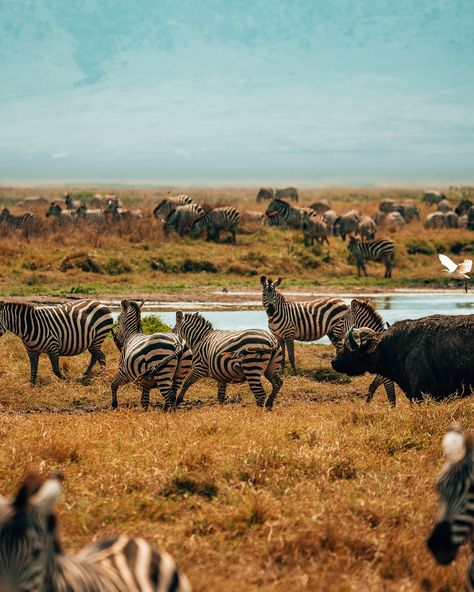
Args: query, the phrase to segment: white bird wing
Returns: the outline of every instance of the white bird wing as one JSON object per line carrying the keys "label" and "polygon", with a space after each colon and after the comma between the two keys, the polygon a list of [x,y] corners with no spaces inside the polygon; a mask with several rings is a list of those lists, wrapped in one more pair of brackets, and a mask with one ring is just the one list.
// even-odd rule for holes
{"label": "white bird wing", "polygon": [[468,273],[471,271],[472,267],[472,263],[473,263],[471,259],[465,259],[462,264],[459,265],[458,270],[459,272],[464,273]]}
{"label": "white bird wing", "polygon": [[458,265],[452,261],[449,257],[443,254],[439,254],[439,259],[442,264],[443,265],[447,268],[450,273],[451,273],[457,269]]}

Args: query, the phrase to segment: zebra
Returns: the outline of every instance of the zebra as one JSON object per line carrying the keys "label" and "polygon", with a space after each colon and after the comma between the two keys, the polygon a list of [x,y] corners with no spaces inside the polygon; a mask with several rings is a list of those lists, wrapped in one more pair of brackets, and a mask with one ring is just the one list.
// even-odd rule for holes
{"label": "zebra", "polygon": [[103,209],[88,209],[87,205],[83,202],[77,209],[77,217],[83,219],[87,220],[96,221],[103,220],[105,215]]}
{"label": "zebra", "polygon": [[[247,382],[254,396],[258,407],[272,408],[276,397],[284,382],[278,374],[282,359],[282,351],[276,339],[266,331],[258,329],[252,329],[234,332],[215,330],[212,324],[199,313],[183,313],[179,310],[176,314],[176,324],[172,331],[187,342],[193,352],[193,370],[185,381],[177,400],[177,405],[181,404],[189,387],[202,378],[210,377],[218,382],[217,400],[222,404],[226,402],[226,388],[229,383],[240,383]],[[261,382],[262,373],[272,385],[272,391],[267,398]]]}
{"label": "zebra", "polygon": [[395,243],[389,239],[377,239],[366,241],[361,241],[351,235],[347,246],[349,251],[356,261],[359,278],[361,274],[361,269],[367,277],[367,272],[365,266],[365,260],[382,261],[385,266],[385,278],[391,278],[392,274],[393,263],[395,248]]}
{"label": "zebra", "polygon": [[105,355],[100,349],[107,334],[111,331],[113,324],[112,315],[108,307],[96,301],[81,300],[58,305],[41,307],[26,303],[15,303],[0,301],[0,337],[8,330],[21,338],[29,356],[31,384],[36,384],[39,358],[41,353],[46,353],[49,357],[54,374],[60,379],[65,380],[59,366],[59,357],[78,355],[87,349],[91,355],[91,360],[84,374],[84,380],[89,377],[96,362],[104,367],[106,363]]}
{"label": "zebra", "polygon": [[107,206],[104,211],[104,215],[109,215],[115,220],[122,220],[139,219],[143,218],[143,213],[141,209],[133,210],[128,210],[119,206],[117,200],[110,200]]}
{"label": "zebra", "polygon": [[262,304],[266,311],[269,329],[278,340],[282,349],[283,355],[282,365],[285,366],[285,345],[288,350],[289,359],[292,369],[296,372],[294,348],[294,341],[316,341],[327,335],[333,343],[332,331],[349,308],[340,298],[323,298],[307,302],[295,302],[287,301],[283,295],[277,289],[282,281],[281,276],[273,282],[263,274],[260,279],[262,287]]}
{"label": "zebra", "polygon": [[292,201],[298,202],[299,198],[298,192],[296,188],[294,187],[288,187],[281,189],[277,189],[275,193],[275,198],[280,199],[288,198]]}
{"label": "zebra", "polygon": [[11,214],[7,207],[0,212],[0,222],[4,222],[8,225],[13,228],[21,229],[24,237],[29,243],[29,237],[33,231],[38,231],[40,224],[39,220],[36,215],[30,212],[27,212],[16,215]]}
{"label": "zebra", "polygon": [[66,192],[63,197],[64,198],[64,202],[67,210],[76,210],[81,204],[82,203],[78,200],[73,200],[72,196],[70,193]]}
{"label": "zebra", "polygon": [[[459,426],[455,424],[445,435],[443,439],[443,447],[446,458],[446,462],[437,480],[437,486],[439,497],[439,516],[427,542],[428,547],[438,563],[444,565],[450,564],[456,557],[460,546],[467,542],[471,542],[471,548],[474,526],[474,438],[472,433],[465,434]],[[465,591],[474,592],[474,557],[471,558],[466,571],[465,584]]]}
{"label": "zebra", "polygon": [[136,592],[192,592],[187,577],[179,571],[172,557],[141,538],[131,538],[125,535],[113,536],[90,544],[73,555],[64,554],[59,540],[55,508],[62,491],[61,478],[58,474],[44,481],[36,475],[28,474],[12,500],[0,495],[0,587],[1,591],[46,592],[126,592],[132,590]]}
{"label": "zebra", "polygon": [[257,195],[256,200],[258,204],[262,201],[267,200],[272,200],[274,197],[274,192],[272,188],[260,188]]}
{"label": "zebra", "polygon": [[[378,333],[382,333],[388,328],[381,316],[367,300],[353,299],[349,308],[338,323],[333,329],[332,333],[333,339],[333,343],[337,350],[342,349],[344,345],[344,339],[350,329],[357,328],[367,327]],[[395,407],[396,401],[395,387],[393,381],[377,375],[370,385],[366,401],[370,403],[378,387],[383,384],[389,402],[392,407]]]}
{"label": "zebra", "polygon": [[186,204],[188,205],[178,206],[175,209],[171,210],[166,219],[164,229],[165,234],[168,234],[174,227],[178,232],[181,237],[182,236],[190,231],[191,228],[194,221],[205,214],[204,208],[197,204]]}
{"label": "zebra", "polygon": [[235,207],[221,207],[212,209],[193,222],[191,228],[190,235],[196,238],[200,235],[203,229],[207,228],[207,240],[218,242],[220,239],[220,232],[226,230],[231,233],[231,242],[236,243],[236,227],[240,220],[240,213]]}
{"label": "zebra", "polygon": [[55,217],[62,220],[70,221],[77,216],[77,211],[74,209],[67,209],[63,210],[59,204],[55,202],[52,202],[47,210],[45,215],[47,218],[51,217]]}
{"label": "zebra", "polygon": [[157,218],[165,221],[167,217],[172,210],[179,206],[193,204],[193,199],[189,195],[182,194],[164,199],[154,208],[153,212],[153,216]]}
{"label": "zebra", "polygon": [[112,409],[117,408],[117,392],[119,387],[134,381],[142,387],[141,404],[146,411],[149,406],[149,393],[152,388],[158,387],[165,401],[165,410],[173,407],[176,402],[176,393],[182,382],[190,372],[192,364],[192,352],[183,340],[171,333],[157,333],[150,335],[142,334],[141,315],[141,308],[145,302],[137,302],[124,299],[121,303],[121,311],[119,316],[117,333],[113,333],[114,341],[120,352],[120,357],[118,371],[111,384],[112,396]]}
{"label": "zebra", "polygon": [[369,216],[362,216],[358,225],[357,231],[361,238],[368,240],[372,240],[375,238],[376,230],[376,225],[373,219]]}
{"label": "zebra", "polygon": [[265,214],[267,218],[272,219],[269,225],[288,226],[291,228],[300,229],[303,223],[305,214],[309,215],[314,212],[309,208],[294,207],[284,200],[275,198],[270,203]]}
{"label": "zebra", "polygon": [[318,215],[313,210],[312,214],[305,214],[303,220],[302,227],[304,239],[304,245],[307,246],[313,245],[315,240],[322,245],[325,241],[329,247],[328,230],[327,226],[322,217]]}

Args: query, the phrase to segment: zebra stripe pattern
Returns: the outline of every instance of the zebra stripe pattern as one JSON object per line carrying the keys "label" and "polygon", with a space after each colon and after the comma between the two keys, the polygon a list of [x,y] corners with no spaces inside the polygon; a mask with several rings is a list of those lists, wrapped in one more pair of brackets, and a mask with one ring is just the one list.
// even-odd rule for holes
{"label": "zebra stripe pattern", "polygon": [[4,208],[0,214],[0,221],[3,221],[7,223],[11,226],[17,228],[22,228],[38,221],[37,217],[33,213],[29,212],[22,213],[18,215],[11,214],[8,208]]}
{"label": "zebra stripe pattern", "polygon": [[42,483],[37,476],[29,475],[20,488],[15,499],[11,500],[0,496],[0,590],[5,591],[40,592],[150,592],[192,592],[187,577],[179,572],[172,557],[140,538],[133,538],[123,535],[96,542],[85,548],[75,555],[67,555],[63,553],[58,539],[55,507],[62,489],[59,479],[55,477]]}
{"label": "zebra stripe pattern", "polygon": [[164,231],[167,235],[173,228],[177,230],[180,236],[182,236],[190,231],[193,222],[205,214],[204,208],[197,204],[189,204],[182,206],[178,206],[169,213],[164,226]]}
{"label": "zebra stripe pattern", "polygon": [[207,241],[220,241],[220,231],[229,231],[231,235],[231,242],[236,243],[236,227],[240,220],[240,213],[235,207],[222,207],[212,209],[198,219],[193,222],[191,229],[191,236],[197,237],[201,234],[202,230],[207,229]]}
{"label": "zebra stripe pattern", "polygon": [[176,196],[164,199],[154,208],[153,213],[154,217],[165,221],[167,217],[172,210],[179,206],[188,205],[193,203],[192,198],[188,195],[184,194],[180,194]]}
{"label": "zebra stripe pattern", "polygon": [[362,269],[366,277],[368,275],[365,266],[365,260],[382,261],[385,266],[385,278],[391,278],[392,272],[395,248],[395,244],[392,240],[386,239],[377,239],[366,241],[360,241],[351,235],[348,244],[348,250],[354,258],[357,266],[358,276],[360,277]]}
{"label": "zebra stripe pattern", "polygon": [[[371,329],[378,333],[384,332],[387,328],[384,321],[381,316],[368,302],[363,300],[353,299],[349,308],[340,321],[332,330],[333,343],[338,351],[344,346],[344,339],[350,329],[366,327]],[[384,386],[389,403],[395,408],[396,403],[395,386],[393,381],[387,378],[377,375],[370,385],[366,403],[370,403],[376,391],[380,385]]]}
{"label": "zebra stripe pattern", "polygon": [[314,211],[309,208],[303,208],[291,206],[290,204],[280,199],[273,199],[270,203],[266,211],[267,218],[271,219],[276,218],[269,225],[287,226],[291,228],[299,229],[302,228],[305,214],[311,215]]}
{"label": "zebra stripe pattern", "polygon": [[282,280],[281,276],[273,282],[263,274],[260,279],[262,286],[262,303],[267,313],[269,329],[278,340],[283,350],[283,366],[285,362],[285,347],[287,348],[292,369],[296,372],[294,349],[294,341],[316,341],[326,335],[332,340],[332,331],[346,312],[348,308],[342,299],[336,298],[323,298],[308,302],[289,302],[277,289]]}
{"label": "zebra stripe pattern", "polygon": [[[282,359],[282,352],[275,338],[266,331],[255,329],[234,332],[215,330],[210,322],[198,313],[183,313],[179,310],[176,314],[176,325],[172,331],[185,340],[193,352],[193,370],[184,383],[176,403],[180,404],[190,386],[202,378],[210,377],[218,382],[217,398],[220,404],[226,402],[226,388],[229,383],[240,383],[247,382],[255,398],[257,406],[271,409],[283,383],[278,373]],[[263,374],[271,384],[272,390],[267,398],[261,380]]]}
{"label": "zebra stripe pattern", "polygon": [[[437,486],[440,504],[440,514],[428,540],[428,546],[438,563],[445,565],[451,563],[456,557],[460,546],[472,539],[474,528],[474,438],[472,434],[464,434],[459,426],[454,426],[444,435],[443,446],[446,457],[446,463],[437,480]],[[474,555],[468,564],[465,581],[465,591],[474,592]]]}
{"label": "zebra stripe pattern", "polygon": [[53,371],[60,379],[64,379],[59,366],[59,357],[78,355],[87,349],[91,355],[90,363],[84,375],[84,379],[89,377],[96,362],[105,367],[105,355],[100,349],[107,334],[111,331],[113,324],[112,315],[108,307],[96,301],[82,300],[54,306],[39,307],[24,303],[8,303],[0,300],[0,337],[8,330],[21,338],[29,356],[31,372],[31,383],[36,384],[39,356],[45,352],[49,357]]}
{"label": "zebra stripe pattern", "polygon": [[190,372],[192,364],[192,352],[183,340],[171,333],[157,333],[150,335],[142,334],[141,315],[141,309],[144,301],[136,302],[122,299],[117,332],[114,336],[115,343],[120,352],[119,369],[111,384],[112,396],[112,409],[117,407],[117,391],[120,386],[136,381],[142,388],[141,405],[146,411],[149,406],[149,393],[152,388],[158,388],[165,401],[165,410],[176,405],[176,394],[183,381]]}

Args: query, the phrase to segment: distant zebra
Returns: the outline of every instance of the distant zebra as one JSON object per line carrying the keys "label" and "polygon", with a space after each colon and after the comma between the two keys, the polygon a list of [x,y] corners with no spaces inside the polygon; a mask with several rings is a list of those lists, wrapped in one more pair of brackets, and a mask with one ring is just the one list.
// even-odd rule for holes
{"label": "distant zebra", "polygon": [[274,192],[272,188],[260,188],[257,195],[256,200],[258,204],[262,201],[267,200],[272,200],[274,196]]}
{"label": "distant zebra", "polygon": [[294,187],[288,187],[281,189],[277,189],[275,193],[275,198],[280,199],[288,198],[292,201],[298,202],[299,198],[298,192],[296,188]]}
{"label": "distant zebra", "polygon": [[105,220],[105,215],[103,209],[89,209],[85,203],[83,203],[76,209],[77,217],[83,219],[91,221],[98,221]]}
{"label": "distant zebra", "polygon": [[32,212],[27,212],[17,215],[11,214],[7,207],[0,212],[0,222],[4,222],[11,227],[21,229],[26,240],[29,241],[29,237],[32,232],[33,231],[38,229],[40,225],[39,219]]}
{"label": "distant zebra", "polygon": [[316,341],[327,335],[333,340],[332,331],[349,308],[340,298],[323,298],[307,302],[289,302],[277,289],[282,280],[281,276],[273,282],[263,274],[260,279],[262,286],[262,303],[266,311],[269,329],[278,340],[282,348],[283,354],[283,366],[285,362],[285,346],[287,347],[290,361],[293,371],[296,371],[294,350],[294,341]]}
{"label": "distant zebra", "polygon": [[189,205],[177,206],[175,209],[171,210],[166,219],[164,229],[165,234],[168,234],[173,228],[177,230],[180,236],[187,234],[190,230],[194,221],[205,214],[204,208],[197,204],[187,204]]}
{"label": "distant zebra", "polygon": [[70,221],[77,217],[77,212],[73,209],[65,209],[63,210],[59,204],[53,201],[49,206],[47,211],[45,215],[48,219],[50,217],[55,217],[62,220],[66,221]]}
{"label": "distant zebra", "polygon": [[113,335],[115,343],[120,352],[119,369],[111,384],[112,394],[112,409],[117,407],[117,391],[120,386],[136,381],[142,388],[141,405],[146,410],[149,406],[149,393],[152,388],[158,388],[165,401],[165,409],[174,407],[176,402],[176,394],[182,382],[190,372],[192,364],[192,352],[183,340],[171,333],[157,333],[150,335],[144,335],[142,331],[141,318],[141,309],[143,301],[137,302],[126,300],[121,301],[121,312],[119,316],[117,333]]}
{"label": "distant zebra", "polygon": [[315,212],[310,208],[303,208],[292,206],[284,200],[274,198],[270,203],[266,211],[266,215],[270,220],[269,225],[287,226],[291,228],[300,229],[303,223],[305,214],[309,215]]}
{"label": "distant zebra", "polygon": [[61,379],[65,379],[59,367],[59,357],[78,355],[87,349],[91,354],[91,359],[83,377],[88,379],[96,362],[105,367],[106,361],[105,355],[100,349],[107,334],[111,331],[113,324],[112,316],[108,307],[96,301],[81,300],[59,305],[42,307],[24,303],[8,303],[0,300],[0,337],[8,330],[21,338],[29,356],[31,373],[31,383],[36,384],[39,358],[41,353],[46,353],[49,357],[54,374]]}
{"label": "distant zebra", "polygon": [[362,269],[366,277],[368,275],[365,266],[365,260],[382,261],[385,266],[385,278],[391,278],[395,248],[395,244],[392,240],[386,239],[377,239],[366,241],[361,241],[350,235],[348,246],[348,250],[354,258],[357,266],[358,276],[360,277]]}
{"label": "distant zebra", "polygon": [[29,474],[25,479],[13,500],[0,495],[0,588],[3,592],[12,591],[35,592],[128,592],[192,592],[187,577],[178,570],[172,557],[141,538],[131,538],[125,535],[114,536],[94,542],[74,555],[65,555],[59,542],[55,507],[62,491],[60,479],[55,477],[42,482],[37,476]]}
{"label": "distant zebra", "polygon": [[220,208],[215,208],[207,212],[202,216],[193,222],[190,233],[192,237],[198,237],[204,228],[207,228],[207,241],[220,241],[220,231],[228,231],[231,235],[231,242],[236,243],[236,227],[240,220],[240,213],[235,207],[222,207]]}
{"label": "distant zebra", "polygon": [[[332,334],[333,338],[333,343],[337,350],[343,348],[345,336],[351,328],[358,328],[367,327],[378,333],[384,332],[387,328],[386,324],[380,314],[366,301],[357,299],[353,299],[349,308],[343,316],[338,324],[334,327]],[[369,391],[367,397],[367,403],[370,403],[378,387],[383,384],[388,400],[393,407],[396,405],[395,387],[393,381],[377,375],[369,387]]]}
{"label": "distant zebra", "polygon": [[176,196],[163,199],[153,210],[153,216],[164,221],[172,210],[179,206],[193,204],[193,199],[189,195],[181,194]]}
{"label": "distant zebra", "polygon": [[[176,324],[172,331],[183,338],[193,351],[193,368],[191,374],[185,381],[177,400],[178,405],[182,402],[189,387],[202,378],[211,377],[219,383],[217,397],[220,404],[226,402],[226,388],[229,383],[240,383],[247,382],[255,398],[257,406],[271,409],[283,383],[278,373],[282,359],[282,351],[276,339],[268,332],[258,329],[253,329],[234,332],[215,330],[210,322],[198,313],[183,313],[179,310],[176,314]],[[261,382],[262,374],[272,383],[272,391],[267,398]]]}
{"label": "distant zebra", "polygon": [[64,196],[64,202],[67,210],[76,210],[81,204],[80,200],[75,200],[73,199],[71,194],[67,192],[65,192],[63,198]]}

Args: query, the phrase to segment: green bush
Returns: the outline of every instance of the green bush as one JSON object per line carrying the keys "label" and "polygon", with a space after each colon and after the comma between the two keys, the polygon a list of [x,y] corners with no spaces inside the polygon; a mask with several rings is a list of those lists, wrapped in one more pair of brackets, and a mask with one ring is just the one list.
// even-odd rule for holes
{"label": "green bush", "polygon": [[110,258],[104,266],[104,270],[107,274],[112,275],[119,275],[132,272],[132,268],[129,264],[118,258]]}
{"label": "green bush", "polygon": [[147,334],[151,334],[159,332],[171,332],[171,327],[164,323],[160,316],[156,314],[148,315],[142,318],[142,326],[143,332]]}

